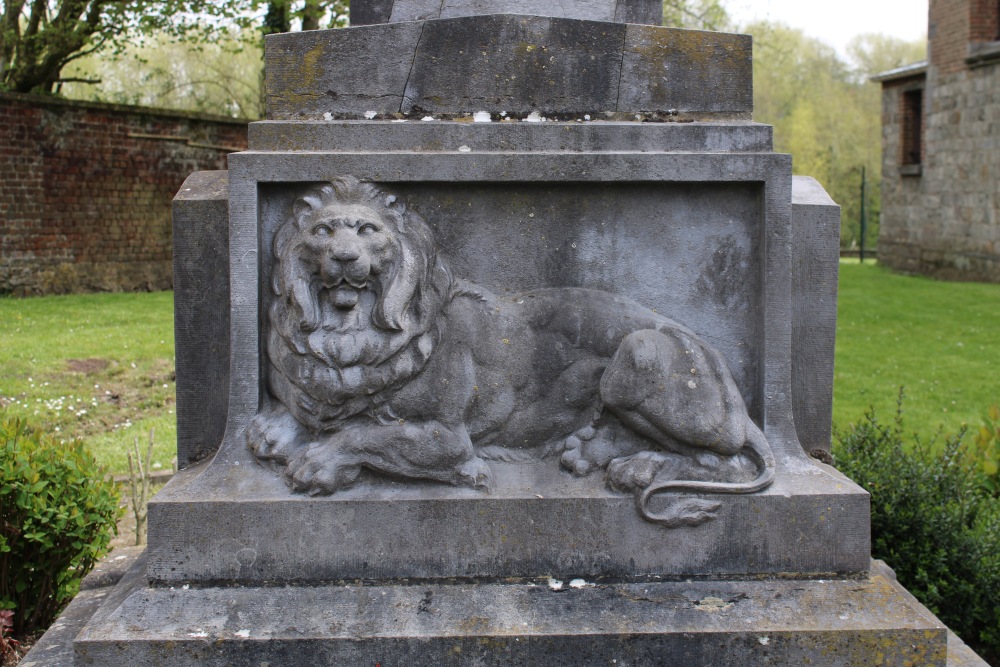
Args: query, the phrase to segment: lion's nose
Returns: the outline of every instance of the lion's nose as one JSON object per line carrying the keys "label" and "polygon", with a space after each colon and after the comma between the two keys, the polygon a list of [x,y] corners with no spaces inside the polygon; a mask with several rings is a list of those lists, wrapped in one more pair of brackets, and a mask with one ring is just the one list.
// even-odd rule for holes
{"label": "lion's nose", "polygon": [[332,257],[337,260],[343,262],[348,262],[357,260],[360,256],[360,249],[357,243],[346,234],[338,234],[332,247],[331,252]]}

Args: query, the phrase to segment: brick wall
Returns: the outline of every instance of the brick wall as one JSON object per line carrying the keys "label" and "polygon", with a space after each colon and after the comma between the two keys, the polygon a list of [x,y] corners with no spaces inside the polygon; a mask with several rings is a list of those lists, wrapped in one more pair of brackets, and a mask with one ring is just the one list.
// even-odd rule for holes
{"label": "brick wall", "polygon": [[1000,0],[972,0],[970,16],[970,42],[987,42],[1000,40]]}
{"label": "brick wall", "polygon": [[186,177],[195,170],[226,169],[226,154],[246,148],[246,122],[125,106],[85,103],[15,94],[0,94],[0,292],[21,295],[74,292],[167,289],[171,287],[171,200]]}
{"label": "brick wall", "polygon": [[979,0],[931,0],[929,10],[929,58],[931,66],[938,69],[942,74],[956,72],[964,69],[970,38],[970,3]]}

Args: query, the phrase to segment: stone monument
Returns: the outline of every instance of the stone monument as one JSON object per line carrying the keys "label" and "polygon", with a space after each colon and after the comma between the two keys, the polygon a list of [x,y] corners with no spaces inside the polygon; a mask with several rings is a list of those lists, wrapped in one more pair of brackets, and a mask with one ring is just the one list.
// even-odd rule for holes
{"label": "stone monument", "polygon": [[148,552],[75,640],[77,665],[339,665],[682,664],[945,665],[946,629],[870,561],[868,494],[805,452],[829,448],[839,213],[816,182],[792,178],[790,156],[773,153],[770,127],[753,123],[750,37],[659,28],[659,0],[492,1],[354,0],[351,29],[268,36],[266,46],[267,120],[250,125],[250,150],[230,156],[229,172],[194,174],[175,200],[179,473],[150,505]]}

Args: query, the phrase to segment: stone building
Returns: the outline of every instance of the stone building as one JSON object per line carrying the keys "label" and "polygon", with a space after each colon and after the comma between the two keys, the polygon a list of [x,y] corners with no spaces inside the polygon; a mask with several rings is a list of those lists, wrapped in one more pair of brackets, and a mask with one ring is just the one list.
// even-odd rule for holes
{"label": "stone building", "polygon": [[884,73],[875,78],[883,86],[883,156],[882,215],[879,242],[879,261],[896,270],[947,279],[1000,282],[1000,0],[929,0],[928,60]]}

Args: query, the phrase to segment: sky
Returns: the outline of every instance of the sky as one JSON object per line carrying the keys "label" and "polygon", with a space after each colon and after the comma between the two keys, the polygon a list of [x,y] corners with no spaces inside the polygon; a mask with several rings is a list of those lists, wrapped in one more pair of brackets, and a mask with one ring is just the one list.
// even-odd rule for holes
{"label": "sky", "polygon": [[843,55],[847,43],[857,34],[880,33],[908,40],[916,40],[926,35],[927,26],[928,0],[839,0],[835,2],[816,0],[725,0],[724,5],[737,24],[744,24],[757,18],[783,22],[827,43]]}

